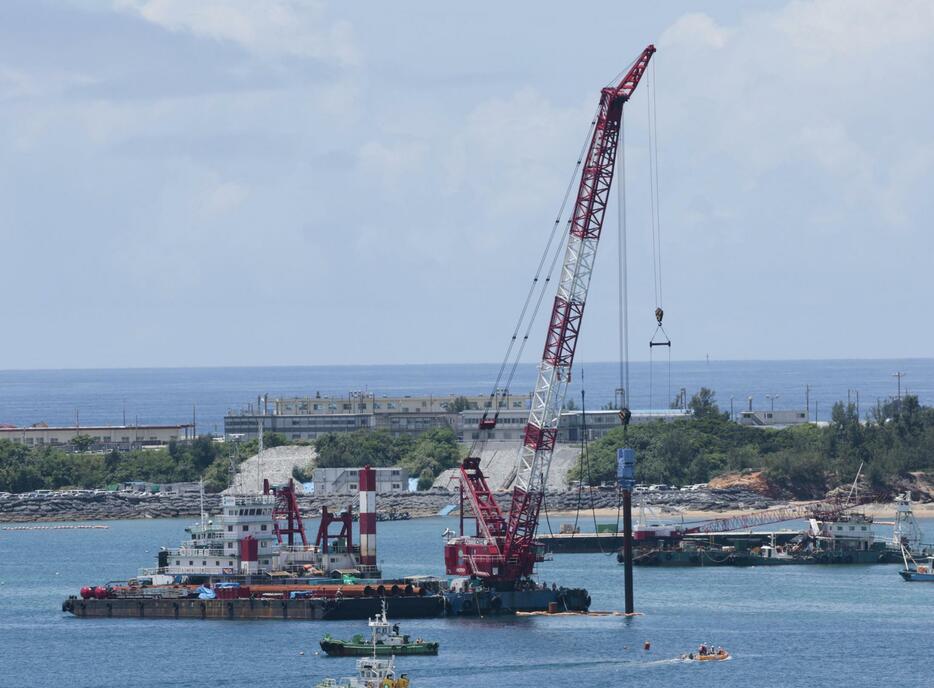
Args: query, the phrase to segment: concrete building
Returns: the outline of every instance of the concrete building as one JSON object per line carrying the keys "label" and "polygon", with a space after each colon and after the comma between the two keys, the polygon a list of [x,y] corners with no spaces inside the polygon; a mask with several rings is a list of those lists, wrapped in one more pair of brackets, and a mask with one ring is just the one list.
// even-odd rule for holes
{"label": "concrete building", "polygon": [[747,410],[740,412],[737,422],[741,425],[756,427],[779,429],[790,426],[808,423],[807,415],[804,410]]}
{"label": "concrete building", "polygon": [[41,447],[50,446],[70,450],[74,449],[72,442],[77,436],[86,436],[91,438],[90,451],[127,451],[140,448],[165,446],[172,441],[190,440],[194,438],[194,427],[190,424],[168,425],[100,426],[49,426],[43,422],[28,427],[0,426],[0,440],[4,439],[31,447]]}
{"label": "concrete building", "polygon": [[[318,468],[314,470],[314,477],[315,495],[356,495],[359,491],[359,477],[362,469],[334,467],[336,468]],[[375,474],[376,484],[376,492],[380,494],[407,492],[409,475],[407,469],[395,467],[372,469]]]}
{"label": "concrete building", "polygon": [[[617,410],[601,410],[589,411],[585,414],[578,410],[568,410],[561,413],[558,429],[557,443],[572,443],[579,442],[583,439],[590,441],[604,436],[612,429],[622,424]],[[522,441],[529,411],[500,411],[495,429],[487,431],[484,437],[491,441]],[[641,424],[657,420],[666,421],[690,417],[691,412],[678,409],[665,409],[649,411],[633,411],[630,424]],[[462,420],[460,439],[465,442],[471,442],[480,438],[479,422],[483,415],[481,411],[466,411],[461,414]]]}
{"label": "concrete building", "polygon": [[224,430],[227,437],[234,435],[247,439],[256,438],[261,423],[264,433],[275,432],[282,434],[290,441],[311,440],[325,433],[351,432],[363,429],[386,431],[396,436],[408,434],[416,435],[434,428],[449,427],[459,435],[462,423],[457,404],[480,412],[484,409],[516,410],[529,409],[529,395],[496,395],[492,400],[489,395],[462,397],[456,395],[438,396],[379,396],[364,391],[343,397],[294,397],[269,400],[266,396],[257,397],[256,404],[237,411],[229,411],[224,417]]}
{"label": "concrete building", "polygon": [[[258,396],[256,404],[236,412],[229,412],[224,419],[225,435],[250,439],[256,437],[261,423],[265,433],[278,432],[291,441],[312,440],[324,433],[352,432],[363,429],[387,431],[393,435],[418,434],[439,427],[450,427],[462,442],[470,442],[479,438],[479,421],[485,413],[498,412],[497,427],[487,434],[487,439],[495,441],[521,441],[530,406],[530,395],[510,395],[458,397],[454,395],[386,397],[367,393],[356,393],[343,397],[296,397],[270,400]],[[559,425],[558,442],[579,442],[584,434],[590,440],[601,437],[621,423],[616,410],[587,411],[585,420],[580,411],[563,411]],[[636,424],[659,420],[670,420],[690,416],[690,412],[678,408],[649,411],[634,411],[631,422]],[[466,409],[456,412],[455,400],[460,398]]]}

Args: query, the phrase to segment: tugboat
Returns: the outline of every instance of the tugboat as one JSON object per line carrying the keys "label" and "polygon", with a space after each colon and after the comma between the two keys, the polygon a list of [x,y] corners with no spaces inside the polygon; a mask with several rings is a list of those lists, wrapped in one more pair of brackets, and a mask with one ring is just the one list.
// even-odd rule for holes
{"label": "tugboat", "polygon": [[316,684],[315,688],[409,688],[409,680],[406,674],[402,674],[397,678],[395,673],[394,658],[385,660],[374,657],[368,657],[357,661],[357,676],[338,679],[328,678]]}
{"label": "tugboat", "polygon": [[400,633],[398,624],[392,624],[388,621],[385,601],[384,599],[381,613],[369,620],[369,626],[372,631],[372,639],[367,643],[359,633],[349,641],[336,640],[327,634],[320,643],[321,648],[328,656],[366,656],[429,655],[438,655],[438,642],[427,642],[420,639],[411,640],[409,636]]}

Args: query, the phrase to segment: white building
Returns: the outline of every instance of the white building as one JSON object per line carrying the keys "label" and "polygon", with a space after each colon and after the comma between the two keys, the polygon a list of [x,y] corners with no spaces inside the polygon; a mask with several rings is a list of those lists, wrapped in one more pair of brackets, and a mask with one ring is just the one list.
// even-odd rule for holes
{"label": "white building", "polygon": [[804,424],[808,422],[806,412],[802,410],[764,410],[762,411],[752,410],[741,411],[737,422],[741,425],[757,427],[779,429],[790,426]]}
{"label": "white building", "polygon": [[38,423],[28,427],[0,426],[0,440],[5,439],[15,443],[31,447],[42,447],[49,446],[73,449],[72,441],[77,437],[86,436],[91,438],[90,450],[107,451],[115,449],[121,451],[153,446],[163,446],[173,441],[194,439],[194,427],[190,424],[168,425],[100,426],[50,426],[44,423]]}
{"label": "white building", "polygon": [[[359,492],[359,476],[361,469],[335,467],[333,468],[316,468],[313,473],[315,490],[315,495],[330,495],[341,494],[354,495]],[[374,468],[376,483],[376,492],[379,494],[408,492],[409,473],[407,469],[396,467]]]}

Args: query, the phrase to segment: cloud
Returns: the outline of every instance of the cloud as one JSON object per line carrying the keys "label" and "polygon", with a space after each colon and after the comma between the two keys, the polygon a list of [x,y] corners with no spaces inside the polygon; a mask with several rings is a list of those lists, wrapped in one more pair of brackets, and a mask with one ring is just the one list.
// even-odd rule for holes
{"label": "cloud", "polygon": [[702,13],[691,13],[682,16],[671,26],[664,31],[659,40],[659,47],[663,49],[672,45],[693,45],[705,47],[720,48],[724,47],[732,32],[727,28],[719,26],[711,17]]}
{"label": "cloud", "polygon": [[115,0],[115,6],[121,10],[135,13],[146,20],[172,31],[182,31],[216,40],[233,42],[261,55],[278,56],[287,55],[318,59],[344,66],[358,65],[361,56],[355,46],[352,29],[348,22],[328,19],[326,3],[315,0],[269,0],[262,2],[248,0]]}

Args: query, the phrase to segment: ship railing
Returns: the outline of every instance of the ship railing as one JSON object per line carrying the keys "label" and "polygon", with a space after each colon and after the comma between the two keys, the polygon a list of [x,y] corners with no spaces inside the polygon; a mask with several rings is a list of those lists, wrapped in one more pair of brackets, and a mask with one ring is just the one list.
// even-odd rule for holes
{"label": "ship railing", "polygon": [[224,548],[212,548],[208,549],[195,547],[189,548],[182,547],[178,548],[166,548],[167,556],[180,556],[196,558],[199,557],[231,557],[231,553],[225,553]]}
{"label": "ship railing", "polygon": [[[321,548],[316,545],[310,545],[306,546],[302,545],[280,545],[278,548],[280,552],[289,553],[321,553]],[[344,553],[359,554],[360,550],[359,546],[354,546],[350,548],[333,544],[331,544],[328,549],[329,553]]]}
{"label": "ship railing", "polygon": [[222,497],[222,506],[244,506],[271,505],[275,504],[275,497],[271,495],[248,495],[244,496],[232,495],[226,495]]}
{"label": "ship railing", "polygon": [[160,567],[142,568],[138,569],[138,576],[169,575],[224,575],[230,570],[228,567],[208,566],[172,566],[168,567]]}

